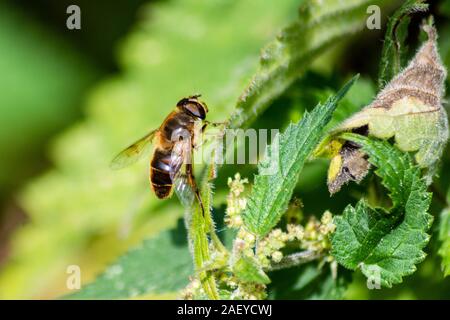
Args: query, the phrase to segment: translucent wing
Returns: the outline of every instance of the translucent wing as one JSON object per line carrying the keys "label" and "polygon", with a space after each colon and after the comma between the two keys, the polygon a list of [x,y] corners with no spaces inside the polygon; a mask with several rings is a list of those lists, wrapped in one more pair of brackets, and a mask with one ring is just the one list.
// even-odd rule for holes
{"label": "translucent wing", "polygon": [[181,171],[182,165],[186,163],[190,163],[192,149],[190,139],[181,139],[175,143],[172,150],[171,155],[170,168],[171,166],[170,176],[173,182],[176,177]]}
{"label": "translucent wing", "polygon": [[174,190],[183,206],[187,208],[191,208],[195,195],[195,194],[189,182],[189,178],[186,172],[186,168],[185,163],[191,163],[191,158],[192,152],[191,143],[190,139],[184,139],[176,142],[172,151],[172,162],[171,164],[173,169],[171,173],[171,178],[173,182]]}
{"label": "translucent wing", "polygon": [[149,152],[151,150],[150,146],[153,139],[158,130],[153,130],[148,134],[137,141],[119,153],[112,161],[110,165],[111,169],[120,169],[128,166],[136,162]]}
{"label": "translucent wing", "polygon": [[173,179],[173,184],[175,192],[180,201],[185,208],[191,208],[195,197],[195,194],[192,188],[189,183],[188,177],[185,173],[180,171],[176,176],[174,181]]}

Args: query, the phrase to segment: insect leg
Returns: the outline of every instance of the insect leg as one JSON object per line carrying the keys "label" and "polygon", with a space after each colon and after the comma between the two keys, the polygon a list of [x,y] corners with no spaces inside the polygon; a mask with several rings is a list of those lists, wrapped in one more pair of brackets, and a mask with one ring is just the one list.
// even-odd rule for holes
{"label": "insect leg", "polygon": [[213,127],[224,126],[228,125],[228,121],[220,122],[211,122],[207,120],[203,120],[204,124],[204,125],[202,129],[203,131],[203,128],[204,128],[208,125],[212,126]]}
{"label": "insect leg", "polygon": [[203,217],[205,216],[205,212],[202,199],[201,198],[199,190],[197,186],[193,172],[193,167],[191,163],[187,163],[186,166],[186,172],[188,179],[189,185],[192,187],[201,208]]}
{"label": "insect leg", "polygon": [[[223,128],[218,130],[220,131],[219,132],[212,134],[211,133],[207,136],[210,138],[219,139],[223,137],[225,133],[225,128],[228,124],[228,122],[211,122],[207,120],[203,120],[203,124],[200,131],[203,137],[208,126],[215,127],[223,126]],[[198,144],[193,144],[193,148],[197,150],[199,146],[200,146],[204,143],[206,139],[202,139],[202,143],[197,145]]]}

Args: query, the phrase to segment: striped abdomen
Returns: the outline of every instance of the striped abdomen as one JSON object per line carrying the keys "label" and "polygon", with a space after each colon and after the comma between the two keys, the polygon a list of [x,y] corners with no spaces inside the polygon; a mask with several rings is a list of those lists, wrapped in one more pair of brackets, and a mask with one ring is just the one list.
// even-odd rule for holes
{"label": "striped abdomen", "polygon": [[156,149],[154,153],[153,157],[151,161],[150,176],[150,180],[154,191],[158,198],[163,199],[169,197],[171,194],[173,184],[172,177],[176,174],[179,169],[175,168],[171,157],[172,149],[165,150],[161,149]]}

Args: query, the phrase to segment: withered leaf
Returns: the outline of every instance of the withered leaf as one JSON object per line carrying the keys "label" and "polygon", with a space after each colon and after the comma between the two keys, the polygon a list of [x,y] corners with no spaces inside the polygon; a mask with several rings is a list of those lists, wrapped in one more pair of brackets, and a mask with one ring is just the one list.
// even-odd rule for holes
{"label": "withered leaf", "polygon": [[[346,120],[336,129],[331,132],[330,144],[339,139],[339,134],[343,132],[356,131],[366,128],[368,135],[383,139],[394,138],[397,146],[400,150],[407,152],[416,152],[415,159],[419,166],[427,169],[427,180],[430,184],[438,162],[448,138],[448,122],[447,115],[443,107],[444,83],[446,76],[446,70],[443,65],[437,50],[437,34],[435,28],[426,24],[423,28],[429,38],[421,47],[405,69],[390,81],[382,91],[380,91],[373,102]],[[328,175],[328,185],[330,193],[338,192],[342,185],[352,180],[358,182],[365,176],[369,167],[364,157],[359,153],[358,148],[349,148],[345,143],[341,142],[342,148],[334,152]]]}
{"label": "withered leaf", "polygon": [[332,158],[328,173],[328,188],[330,193],[333,194],[339,191],[342,186],[350,181],[361,182],[368,172],[370,165],[364,152],[361,151],[360,148],[351,142],[347,141],[343,143],[343,144],[338,153]]}

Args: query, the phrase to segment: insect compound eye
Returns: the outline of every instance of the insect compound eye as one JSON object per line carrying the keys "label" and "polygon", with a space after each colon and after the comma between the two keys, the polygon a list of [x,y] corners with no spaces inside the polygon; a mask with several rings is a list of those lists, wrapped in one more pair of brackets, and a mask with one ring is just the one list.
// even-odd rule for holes
{"label": "insect compound eye", "polygon": [[190,96],[192,97],[182,99],[177,103],[177,107],[181,109],[190,114],[190,115],[203,120],[206,118],[206,114],[208,111],[207,105],[197,100],[198,96]]}
{"label": "insect compound eye", "polygon": [[200,104],[196,103],[188,103],[184,105],[184,109],[189,113],[194,116],[203,120],[206,116],[205,109]]}

